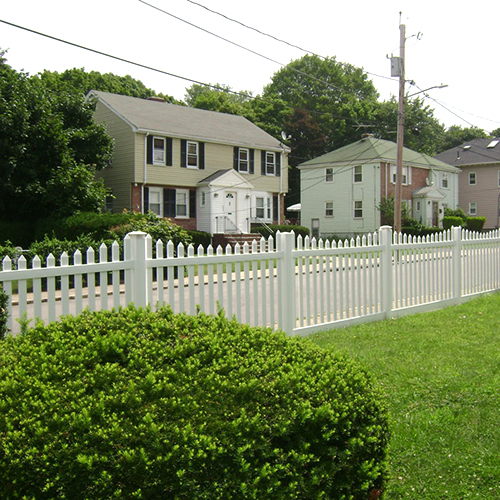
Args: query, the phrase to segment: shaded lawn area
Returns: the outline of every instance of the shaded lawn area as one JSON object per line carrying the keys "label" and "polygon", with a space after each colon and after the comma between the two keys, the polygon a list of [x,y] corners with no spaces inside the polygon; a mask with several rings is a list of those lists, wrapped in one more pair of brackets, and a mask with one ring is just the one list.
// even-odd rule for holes
{"label": "shaded lawn area", "polygon": [[344,352],[361,363],[378,381],[386,396],[391,419],[391,435],[389,451],[390,479],[384,496],[386,500],[409,498],[422,500],[480,498],[500,498],[500,294],[492,294],[471,301],[465,304],[437,311],[311,335],[310,339],[320,346]]}

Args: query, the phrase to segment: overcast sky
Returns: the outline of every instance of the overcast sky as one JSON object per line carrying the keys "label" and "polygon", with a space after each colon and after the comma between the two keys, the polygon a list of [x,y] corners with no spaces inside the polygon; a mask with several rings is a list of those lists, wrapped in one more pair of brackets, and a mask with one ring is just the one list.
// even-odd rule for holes
{"label": "overcast sky", "polygon": [[[398,79],[390,77],[389,54],[399,55],[400,18],[406,29],[406,77],[419,87],[406,86],[409,95],[444,83],[448,88],[428,90],[428,95],[439,102],[427,98],[425,102],[435,110],[435,116],[446,125],[476,126],[489,131],[500,127],[500,117],[498,44],[500,15],[500,2],[479,0],[472,3],[459,4],[447,1],[425,0],[410,2],[387,0],[379,2],[360,0],[354,2],[329,0],[292,1],[288,0],[195,0],[200,4],[275,37],[322,56],[334,56],[340,61],[364,68],[384,100],[398,93]],[[237,91],[248,90],[258,95],[280,67],[306,54],[301,50],[273,40],[225,19],[188,0],[147,0],[148,4],[137,0],[89,0],[80,2],[68,0],[0,0],[0,19],[64,40],[199,82],[225,84]],[[7,60],[12,67],[34,74],[45,69],[60,72],[73,67],[132,76],[156,91],[181,99],[192,82],[118,61],[0,23],[0,49],[8,49]],[[261,57],[200,30],[154,8],[150,4],[268,58]]]}

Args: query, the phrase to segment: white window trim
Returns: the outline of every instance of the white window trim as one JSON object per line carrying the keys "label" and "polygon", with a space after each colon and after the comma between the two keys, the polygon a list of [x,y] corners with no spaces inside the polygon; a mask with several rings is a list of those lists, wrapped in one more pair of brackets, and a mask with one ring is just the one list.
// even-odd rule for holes
{"label": "white window trim", "polygon": [[[266,218],[265,217],[265,197],[263,196],[256,196],[255,199],[255,218],[262,219]],[[259,210],[262,210],[262,216],[259,216]],[[259,200],[262,200],[262,205],[258,205]]]}
{"label": "white window trim", "polygon": [[[330,167],[327,167],[325,170],[325,182],[328,183],[332,183],[334,180],[334,169]],[[331,179],[329,179],[329,177],[331,174]],[[331,173],[328,172],[331,171]]]}
{"label": "white window trim", "polygon": [[450,189],[449,182],[449,178],[447,173],[442,173],[441,184],[441,188],[446,189]]}
{"label": "white window trim", "polygon": [[[243,173],[249,173],[250,153],[249,149],[245,148],[239,148],[238,151],[238,172]],[[242,152],[246,152],[246,160],[244,160],[240,157]],[[246,169],[242,169],[242,164],[246,162]]]}
{"label": "white window trim", "polygon": [[[166,164],[166,139],[163,137],[153,136],[152,144],[153,152],[152,150],[153,161],[153,165],[160,165],[165,166]],[[155,155],[155,151],[159,148],[155,148],[155,142],[158,140],[163,142],[163,159],[162,161],[158,160],[156,160]]]}
{"label": "white window trim", "polygon": [[[186,166],[187,168],[198,169],[199,167],[199,143],[195,141],[186,141]],[[191,145],[195,145],[196,149],[196,153],[194,154],[190,154],[189,151],[189,146]],[[193,156],[196,160],[196,164],[194,165],[190,165],[189,162],[189,158]]]}
{"label": "white window trim", "polygon": [[[325,217],[330,218],[334,217],[334,206],[333,201],[326,201],[325,204]],[[331,214],[328,214],[329,209],[331,211]],[[328,205],[331,204],[331,207],[329,208]]]}
{"label": "white window trim", "polygon": [[[183,189],[176,189],[176,199],[175,210],[176,214],[174,218],[185,219],[189,218],[189,190]],[[185,196],[186,215],[178,215],[178,207],[182,205],[179,203],[179,199],[181,194],[184,194]]]}
{"label": "white window trim", "polygon": [[477,202],[469,202],[469,215],[474,216],[478,215],[477,214]]}
{"label": "white window trim", "polygon": [[[276,175],[276,156],[274,152],[272,152],[266,151],[265,156],[265,168],[266,176],[272,176]],[[268,162],[268,156],[272,156],[272,162]],[[271,166],[272,164],[272,172],[269,172],[269,166]]]}
{"label": "white window trim", "polygon": [[[363,201],[361,200],[354,200],[353,203],[353,218],[357,220],[363,219]],[[356,212],[357,210],[361,210],[361,216],[356,216]],[[361,208],[359,209],[356,208],[356,203],[361,203]]]}
{"label": "white window trim", "polygon": [[[477,183],[477,176],[476,172],[469,172],[468,177],[468,181],[469,185],[476,185]],[[474,177],[474,182],[471,182],[471,175],[475,176]]]}
{"label": "white window trim", "polygon": [[[358,184],[363,182],[363,172],[362,165],[356,165],[353,170],[353,183],[354,183]],[[360,170],[361,171],[357,173],[361,175],[361,180],[356,180],[356,169],[359,168]]]}
{"label": "white window trim", "polygon": [[204,191],[201,191],[200,194],[200,206],[205,206],[206,204],[206,194],[208,194]]}
{"label": "white window trim", "polygon": [[[158,217],[163,217],[163,189],[161,188],[150,187],[149,190],[149,210],[150,210],[154,212],[157,216]],[[159,213],[155,212],[151,209],[151,202],[152,194],[154,194],[157,193],[158,195],[159,211],[157,212]]]}
{"label": "white window trim", "polygon": [[[402,169],[402,185],[411,185],[411,167],[409,166],[403,166]],[[396,184],[397,166],[395,165],[391,165],[391,177],[390,179],[392,184]],[[406,175],[406,182],[404,181],[405,177]]]}

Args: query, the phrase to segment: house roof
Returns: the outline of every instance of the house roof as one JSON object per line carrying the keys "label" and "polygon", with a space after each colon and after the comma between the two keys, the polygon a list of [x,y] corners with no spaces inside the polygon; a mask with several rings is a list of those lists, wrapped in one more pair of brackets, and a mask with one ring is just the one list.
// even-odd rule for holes
{"label": "house roof", "polygon": [[[367,137],[348,145],[303,163],[299,165],[299,168],[310,168],[330,166],[357,165],[372,162],[382,162],[396,164],[397,158],[397,144],[391,141],[371,137]],[[450,171],[456,171],[455,167],[440,160],[431,157],[425,154],[419,153],[405,147],[403,150],[403,164],[406,166],[413,166],[423,168],[433,168]]]}
{"label": "house roof", "polygon": [[471,165],[492,164],[496,164],[500,163],[500,138],[493,139],[491,138],[478,138],[464,143],[457,147],[452,148],[436,155],[435,158],[453,165],[460,167]]}
{"label": "house roof", "polygon": [[91,90],[88,95],[94,95],[110,109],[131,125],[134,130],[143,132],[156,133],[173,137],[228,144],[280,151],[291,151],[288,147],[242,116],[228,114],[171,104],[154,100],[142,99],[99,91]]}

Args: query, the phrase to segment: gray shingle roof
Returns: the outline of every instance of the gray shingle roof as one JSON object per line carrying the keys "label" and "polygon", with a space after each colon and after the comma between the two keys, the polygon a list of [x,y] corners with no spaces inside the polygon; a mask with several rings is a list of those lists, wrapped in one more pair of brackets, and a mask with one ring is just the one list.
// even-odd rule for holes
{"label": "gray shingle roof", "polygon": [[[242,116],[227,114],[150,100],[97,91],[89,91],[91,95],[95,95],[117,114],[127,121],[136,129],[140,131],[165,134],[169,136],[250,147],[260,149],[283,150],[281,143],[276,139]],[[289,151],[289,147],[285,147],[285,151]]]}
{"label": "gray shingle roof", "polygon": [[[452,148],[436,155],[435,158],[453,165],[459,167],[471,165],[492,164],[500,164],[500,139],[484,138],[480,138],[464,143],[457,147]],[[499,141],[494,147],[488,148],[488,145],[493,143],[494,140]]]}
{"label": "gray shingle roof", "polygon": [[[361,164],[371,162],[383,162],[396,164],[397,158],[397,144],[393,142],[372,137],[368,137],[303,163],[298,167],[317,167],[329,165],[335,166]],[[419,153],[405,147],[403,150],[403,164],[406,166],[414,166],[424,168],[437,168],[441,170],[455,171],[456,169],[451,165],[422,153]]]}

